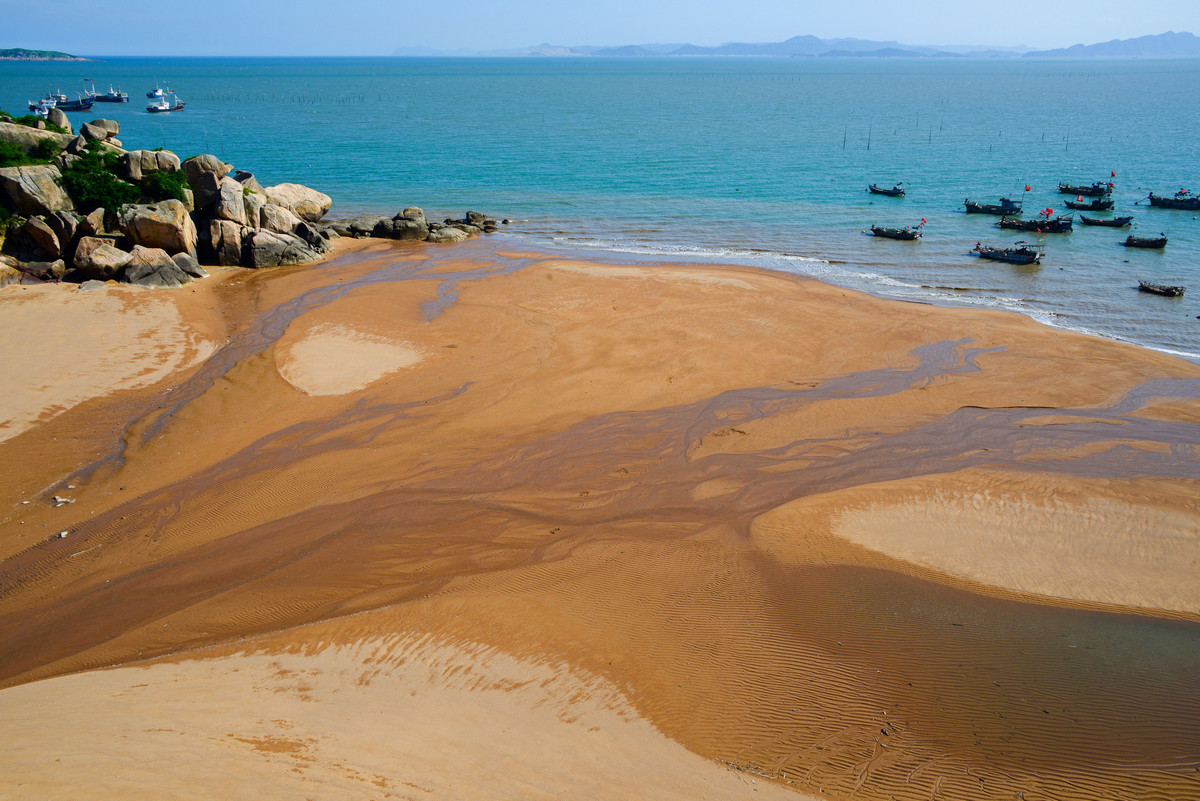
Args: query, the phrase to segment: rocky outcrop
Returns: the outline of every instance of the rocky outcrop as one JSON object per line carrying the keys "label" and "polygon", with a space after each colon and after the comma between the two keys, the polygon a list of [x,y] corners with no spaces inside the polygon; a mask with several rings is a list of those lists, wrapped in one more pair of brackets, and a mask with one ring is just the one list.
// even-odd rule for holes
{"label": "rocky outcrop", "polygon": [[463,241],[467,239],[471,236],[468,232],[459,228],[451,227],[442,227],[438,229],[430,231],[426,239],[428,242],[440,244],[449,244]]}
{"label": "rocky outcrop", "polygon": [[164,249],[135,245],[130,254],[131,258],[125,268],[124,277],[128,283],[149,287],[179,287],[193,280],[171,257]]}
{"label": "rocky outcrop", "polygon": [[237,170],[232,177],[236,180],[250,193],[259,195],[264,197],[265,203],[265,190],[252,173],[241,170]]}
{"label": "rocky outcrop", "polygon": [[283,183],[265,189],[268,202],[286,208],[298,217],[309,222],[318,222],[329,210],[333,201],[329,196],[299,184]]}
{"label": "rocky outcrop", "polygon": [[44,139],[49,139],[55,142],[59,148],[65,148],[74,138],[74,134],[61,134],[44,129],[32,128],[14,123],[0,122],[0,141],[4,141],[19,147],[25,154],[33,154],[39,142]]}
{"label": "rocky outcrop", "polygon": [[25,274],[14,266],[4,263],[0,260],[0,288],[20,282]]}
{"label": "rocky outcrop", "polygon": [[224,177],[219,182],[215,198],[213,214],[216,218],[231,221],[243,226],[246,222],[244,198],[242,185],[232,178]]}
{"label": "rocky outcrop", "polygon": [[377,215],[361,215],[356,217],[344,218],[330,222],[326,227],[341,236],[357,238],[371,237],[379,223],[389,221],[388,217]]}
{"label": "rocky outcrop", "polygon": [[235,223],[222,220],[211,220],[209,230],[209,241],[214,263],[219,266],[237,266],[241,264],[242,252],[243,228]]}
{"label": "rocky outcrop", "polygon": [[80,219],[74,212],[62,210],[48,216],[44,219],[54,232],[64,251],[66,251],[75,238],[79,227]]}
{"label": "rocky outcrop", "polygon": [[118,163],[123,177],[132,182],[139,182],[146,175],[159,172],[173,173],[181,169],[180,158],[172,152],[164,150],[134,150],[124,154]]}
{"label": "rocky outcrop", "polygon": [[0,168],[0,190],[8,206],[24,216],[43,216],[64,209],[73,209],[73,203],[61,186],[61,174],[58,168],[51,165],[38,165]]}
{"label": "rocky outcrop", "polygon": [[208,272],[200,265],[196,258],[189,254],[185,253],[178,253],[171,257],[175,263],[184,273],[192,278],[203,278],[208,276]]}
{"label": "rocky outcrop", "polygon": [[232,171],[233,167],[211,154],[203,154],[188,159],[182,163],[182,167],[186,173],[189,184],[194,184],[204,174],[213,174],[218,181]]}
{"label": "rocky outcrop", "polygon": [[90,122],[89,125],[106,131],[107,138],[110,140],[120,134],[120,125],[118,121],[109,119],[99,118]]}
{"label": "rocky outcrop", "polygon": [[52,260],[57,259],[62,255],[62,248],[57,235],[43,217],[32,217],[26,221],[22,229],[25,236],[43,253],[45,258]]}
{"label": "rocky outcrop", "polygon": [[332,240],[344,236],[435,242],[456,242],[497,228],[494,220],[471,210],[462,218],[431,222],[419,207],[409,207],[394,216],[367,215],[320,225],[332,204],[330,196],[300,184],[284,183],[264,188],[250,171],[237,170],[210,153],[181,161],[177,155],[167,150],[121,151],[114,175],[148,192],[178,192],[169,182],[144,181],[149,176],[182,172],[187,184],[182,190],[186,199],[127,205],[118,210],[97,209],[81,218],[61,186],[61,168],[78,162],[99,144],[113,149],[120,126],[113,120],[97,119],[82,125],[78,136],[0,122],[0,140],[14,142],[32,155],[46,137],[62,148],[53,165],[0,169],[0,202],[11,221],[0,229],[0,264],[6,277],[14,269],[28,280],[121,280],[147,286],[177,286],[207,274],[198,259],[207,264],[263,268],[312,262],[333,249]]}
{"label": "rocky outcrop", "polygon": [[181,201],[170,199],[151,205],[134,205],[125,207],[120,214],[121,228],[133,243],[150,248],[161,248],[169,254],[185,252],[195,255],[197,247],[197,230],[185,206]]}
{"label": "rocky outcrop", "polygon": [[293,234],[260,230],[252,233],[244,239],[244,246],[247,266],[258,269],[272,267],[301,264],[317,260],[321,255],[300,238]]}
{"label": "rocky outcrop", "polygon": [[46,122],[51,125],[61,128],[69,134],[73,131],[70,121],[65,112],[58,108],[53,108],[47,113]]}
{"label": "rocky outcrop", "polygon": [[261,211],[265,203],[264,196],[252,191],[248,192],[243,189],[242,199],[246,223],[249,227],[254,228],[260,227]]}
{"label": "rocky outcrop", "polygon": [[73,261],[74,265],[86,278],[100,280],[116,279],[132,258],[131,254],[116,248],[109,239],[86,236],[81,237],[75,251]]}
{"label": "rocky outcrop", "polygon": [[292,233],[302,221],[288,209],[268,202],[260,208],[259,227],[265,230],[280,233]]}

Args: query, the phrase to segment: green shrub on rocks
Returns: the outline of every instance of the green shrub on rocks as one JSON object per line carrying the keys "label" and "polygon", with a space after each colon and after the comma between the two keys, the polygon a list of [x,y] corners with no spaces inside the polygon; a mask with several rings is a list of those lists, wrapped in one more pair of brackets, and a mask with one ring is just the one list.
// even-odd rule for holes
{"label": "green shrub on rocks", "polygon": [[0,140],[0,167],[9,167],[48,164],[60,153],[60,146],[53,139],[45,138],[38,142],[32,155],[27,154],[17,145]]}
{"label": "green shrub on rocks", "polygon": [[167,172],[157,172],[148,174],[143,177],[141,184],[142,190],[155,201],[174,199],[186,202],[186,196],[184,191],[187,186],[186,174],[181,171],[171,173]]}
{"label": "green shrub on rocks", "polygon": [[72,165],[62,171],[62,184],[80,212],[87,213],[101,207],[116,211],[124,205],[136,202],[141,193],[138,188],[116,177],[115,170],[119,154],[90,142],[88,147]]}

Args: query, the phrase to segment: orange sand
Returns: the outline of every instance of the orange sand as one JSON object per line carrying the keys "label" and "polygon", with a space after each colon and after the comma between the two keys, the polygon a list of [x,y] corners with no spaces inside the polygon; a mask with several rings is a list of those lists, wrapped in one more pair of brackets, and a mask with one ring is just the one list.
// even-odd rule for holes
{"label": "orange sand", "polygon": [[[308,268],[228,272],[183,291],[75,295],[65,286],[0,292],[0,319],[31,320],[60,347],[55,360],[36,359],[17,344],[0,350],[1,366],[29,391],[8,395],[0,472],[7,502],[0,525],[0,735],[0,795],[17,798],[77,797],[708,798],[796,796],[880,798],[1195,796],[1200,720],[1185,702],[1198,696],[1200,600],[1196,590],[1199,405],[1186,388],[1136,397],[1146,381],[1200,378],[1200,367],[1164,355],[1050,329],[1008,314],[884,301],[812,281],[740,267],[615,265],[494,251],[477,240],[450,248],[373,242],[342,244],[338,257]],[[80,318],[133,340],[112,350],[66,336]]]}

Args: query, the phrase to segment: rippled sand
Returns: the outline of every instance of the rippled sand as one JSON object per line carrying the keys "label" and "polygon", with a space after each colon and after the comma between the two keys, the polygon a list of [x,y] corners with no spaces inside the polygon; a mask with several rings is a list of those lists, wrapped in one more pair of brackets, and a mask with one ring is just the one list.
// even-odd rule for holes
{"label": "rippled sand", "polygon": [[[603,264],[499,250],[479,241],[449,248],[350,242],[337,259],[303,269],[222,272],[190,293],[140,293],[127,313],[190,345],[136,381],[113,382],[81,361],[77,391],[49,390],[16,403],[28,427],[0,444],[0,474],[7,502],[0,533],[0,734],[15,747],[0,753],[0,794],[19,798],[140,797],[730,798],[771,795],[884,799],[1200,797],[1200,602],[1194,581],[1200,523],[1200,367],[1162,355],[1050,329],[1007,314],[888,302],[793,277],[736,267]],[[74,297],[52,288],[36,312],[65,325]],[[12,349],[0,358],[51,389],[49,368]]]}

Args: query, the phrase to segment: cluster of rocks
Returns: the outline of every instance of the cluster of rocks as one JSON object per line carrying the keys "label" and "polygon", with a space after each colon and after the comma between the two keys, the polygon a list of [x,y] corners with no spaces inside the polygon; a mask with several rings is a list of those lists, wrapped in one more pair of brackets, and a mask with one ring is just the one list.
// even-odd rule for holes
{"label": "cluster of rocks", "polygon": [[[50,138],[62,147],[53,164],[0,168],[0,203],[13,215],[0,230],[0,285],[25,280],[116,280],[147,286],[180,286],[207,273],[201,265],[261,268],[306,263],[323,257],[338,236],[373,237],[434,242],[455,242],[496,229],[496,221],[472,211],[461,220],[427,221],[422,210],[411,206],[393,217],[363,216],[320,224],[332,204],[329,196],[299,184],[284,183],[264,188],[250,172],[237,170],[210,153],[182,161],[171,151],[122,150],[116,121],[99,119],[83,125],[76,136],[62,111],[53,110],[47,121],[70,132],[65,134],[0,121],[0,138],[33,153],[40,139]],[[119,153],[115,176],[136,186],[154,172],[185,174],[185,200],[144,201],[114,209],[97,209],[85,215],[78,213],[62,184],[62,170],[70,166],[93,140]]]}
{"label": "cluster of rocks", "polygon": [[[332,221],[326,228],[337,235],[360,238],[369,237],[402,240],[417,240],[436,243],[453,243],[484,233],[497,231],[497,221],[479,212],[468,211],[462,219],[446,219],[441,223],[427,221],[422,210],[416,207],[409,207],[393,217],[364,215]],[[501,222],[506,225],[510,221],[506,219]]]}

